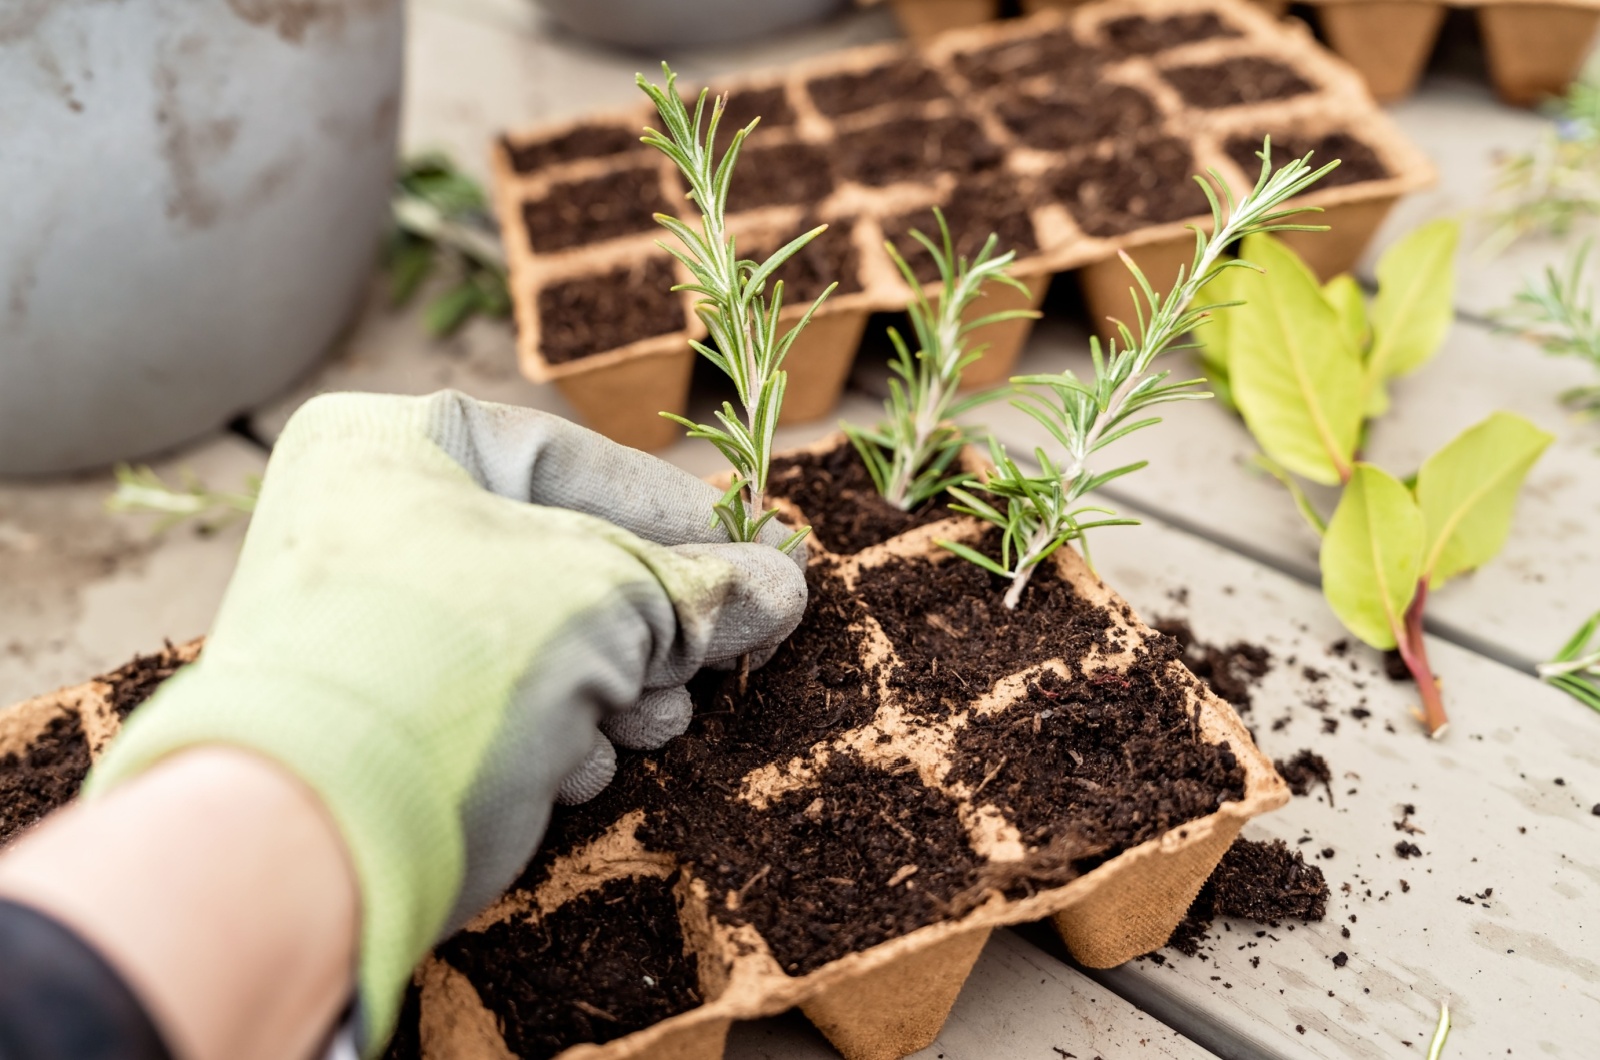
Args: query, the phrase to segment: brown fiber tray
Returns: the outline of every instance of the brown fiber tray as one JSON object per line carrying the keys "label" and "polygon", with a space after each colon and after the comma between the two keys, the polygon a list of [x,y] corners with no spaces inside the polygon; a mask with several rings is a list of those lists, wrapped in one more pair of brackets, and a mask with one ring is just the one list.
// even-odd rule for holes
{"label": "brown fiber tray", "polygon": [[[1580,72],[1600,23],[1600,0],[1450,0],[1441,3],[1412,0],[1304,0],[1314,7],[1318,25],[1329,46],[1361,73],[1377,100],[1392,103],[1412,93],[1432,52],[1448,7],[1475,9],[1490,79],[1504,101],[1526,107],[1563,94]],[[911,37],[924,42],[946,31],[991,21],[1000,14],[1000,0],[889,0],[898,20]],[[1024,12],[1070,9],[1079,5],[1070,0],[1021,0]],[[1290,0],[1256,0],[1263,9],[1280,16],[1287,14]]]}
{"label": "brown fiber tray", "polygon": [[[602,888],[653,889],[681,946],[695,958],[698,1005],[601,1045],[577,1044],[559,1054],[566,1060],[719,1060],[731,1023],[799,1008],[849,1060],[891,1060],[933,1042],[992,929],[1050,918],[1078,961],[1107,968],[1162,946],[1247,819],[1286,803],[1289,793],[1236,714],[1174,660],[1157,671],[1204,743],[1229,745],[1243,774],[1243,796],[1123,851],[1063,884],[1032,874],[1064,863],[1059,848],[1028,848],[1005,809],[954,770],[961,733],[977,720],[992,725],[1029,696],[1028,683],[1046,671],[1066,673],[1059,658],[1018,669],[943,713],[930,713],[890,677],[897,648],[870,612],[851,627],[860,644],[861,694],[876,707],[865,724],[832,727],[792,757],[779,756],[744,775],[737,798],[753,805],[790,795],[804,801],[831,760],[847,758],[938,796],[947,827],[963,837],[983,869],[941,918],[798,974],[786,974],[755,924],[715,914],[714,894],[734,909],[732,880],[710,887],[708,865],[684,865],[634,836],[642,813],[602,799],[576,812],[593,818],[581,841],[550,844],[514,889],[439,950],[459,954],[464,940],[514,924],[526,936],[570,902],[595,900]],[[434,955],[419,967],[391,1056],[396,1060],[504,1060],[515,1055],[498,1018],[458,960]],[[25,761],[44,734],[82,733],[78,755],[85,770],[121,722],[111,704],[119,678],[100,679],[0,711],[0,795]],[[1117,681],[1151,630],[1067,547],[1050,561],[1077,595],[1105,608],[1110,635],[1082,666],[1084,681]],[[898,557],[934,554],[961,563],[932,544],[938,537],[975,541],[983,528],[963,517],[926,525],[845,558],[814,549],[811,562],[833,566],[852,595],[864,573]],[[556,950],[542,956],[522,945],[480,953],[480,967],[586,967],[584,959]],[[630,938],[655,930],[620,915],[605,933]],[[994,879],[1035,881],[1009,899]],[[166,655],[166,666],[195,657],[195,642]],[[648,759],[623,768],[653,775]],[[840,443],[837,435],[811,448],[818,452]],[[896,866],[869,864],[864,871],[891,873]],[[744,895],[764,874],[758,873],[736,891]],[[14,808],[0,800],[0,822]],[[121,695],[124,712],[136,697]],[[892,877],[886,888],[909,885]]]}
{"label": "brown fiber tray", "polygon": [[[1094,320],[1131,319],[1128,274],[1117,253],[1127,250],[1160,286],[1168,284],[1193,247],[1186,224],[1210,222],[1192,175],[1214,167],[1239,194],[1254,183],[1262,135],[1273,134],[1279,159],[1313,150],[1321,161],[1343,156],[1347,164],[1303,201],[1325,207],[1330,233],[1289,239],[1323,277],[1350,269],[1397,197],[1432,181],[1432,167],[1373,103],[1360,79],[1295,23],[1281,22],[1238,0],[1115,0],[943,34],[919,52],[897,43],[836,53],[777,72],[722,84],[740,121],[768,110],[735,171],[730,227],[754,250],[768,247],[819,219],[831,225],[814,254],[784,270],[793,314],[830,279],[842,284],[791,351],[785,416],[794,423],[826,416],[835,406],[871,312],[903,309],[910,295],[881,246],[888,235],[905,250],[909,227],[933,228],[931,206],[949,204],[959,250],[971,255],[992,229],[1020,253],[1015,273],[1033,288],[1031,301],[1003,288],[975,306],[978,313],[1041,301],[1052,275],[1076,271]],[[670,282],[687,276],[655,243],[666,236],[650,218],[654,210],[690,216],[681,181],[668,162],[632,136],[654,116],[642,108],[509,135],[494,150],[494,191],[510,265],[521,368],[535,382],[554,382],[590,425],[628,444],[660,448],[682,433],[657,412],[684,412],[694,355],[686,340],[700,335],[689,294],[668,294]],[[986,328],[987,354],[967,372],[970,386],[1005,380],[1032,323],[1023,319]],[[1115,42],[1105,27],[1131,19],[1167,29],[1168,45],[1148,53]],[[637,319],[626,333],[612,327],[625,303]],[[590,322],[587,335],[562,326],[563,316]],[[875,87],[891,98],[855,109]]]}

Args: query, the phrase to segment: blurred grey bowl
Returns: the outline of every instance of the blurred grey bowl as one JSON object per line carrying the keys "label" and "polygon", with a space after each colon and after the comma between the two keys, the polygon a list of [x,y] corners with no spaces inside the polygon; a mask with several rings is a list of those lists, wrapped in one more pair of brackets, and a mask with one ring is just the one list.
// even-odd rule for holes
{"label": "blurred grey bowl", "polygon": [[202,435],[285,388],[328,348],[364,296],[387,217],[402,81],[402,0],[275,0],[7,3],[0,0],[0,333],[0,474],[57,472],[140,457]]}
{"label": "blurred grey bowl", "polygon": [[844,7],[847,0],[537,0],[550,15],[572,31],[595,40],[624,47],[649,50],[724,43],[755,38],[819,20]]}

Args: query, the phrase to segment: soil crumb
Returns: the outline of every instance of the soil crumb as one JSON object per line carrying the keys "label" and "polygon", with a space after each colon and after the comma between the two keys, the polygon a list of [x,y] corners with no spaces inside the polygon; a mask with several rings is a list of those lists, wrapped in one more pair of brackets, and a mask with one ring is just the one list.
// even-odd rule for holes
{"label": "soil crumb", "polygon": [[1331,806],[1333,799],[1331,786],[1332,772],[1324,758],[1309,749],[1302,749],[1286,762],[1282,760],[1275,760],[1274,766],[1287,783],[1292,793],[1297,796],[1307,796],[1314,786],[1319,784],[1326,788]]}

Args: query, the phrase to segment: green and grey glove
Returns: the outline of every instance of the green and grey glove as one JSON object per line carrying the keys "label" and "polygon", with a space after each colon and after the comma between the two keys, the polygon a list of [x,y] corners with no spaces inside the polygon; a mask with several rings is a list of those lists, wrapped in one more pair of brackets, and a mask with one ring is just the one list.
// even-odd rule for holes
{"label": "green and grey glove", "polygon": [[764,659],[797,626],[806,600],[803,561],[763,544],[730,544],[710,520],[717,490],[676,468],[550,415],[442,393],[425,398],[340,394],[309,401],[291,420],[272,456],[240,561],[202,658],[163,686],[130,721],[85,788],[91,798],[186,746],[221,743],[250,748],[285,765],[319,794],[344,835],[363,899],[357,1031],[363,1053],[376,1052],[390,1033],[409,971],[433,943],[471,918],[515,879],[548,825],[553,800],[582,801],[606,786],[615,767],[610,739],[629,747],[654,747],[687,728],[691,710],[683,684],[702,665],[728,665],[747,652]]}

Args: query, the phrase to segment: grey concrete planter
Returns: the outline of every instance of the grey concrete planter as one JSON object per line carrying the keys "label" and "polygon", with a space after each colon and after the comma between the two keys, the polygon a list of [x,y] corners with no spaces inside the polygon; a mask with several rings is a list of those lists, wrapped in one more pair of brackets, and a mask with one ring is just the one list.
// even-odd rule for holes
{"label": "grey concrete planter", "polygon": [[328,348],[364,292],[386,217],[401,94],[403,18],[401,0],[258,0],[85,2],[0,5],[0,331],[0,474],[50,473],[146,455],[202,434],[286,386]]}
{"label": "grey concrete planter", "polygon": [[539,4],[564,26],[591,39],[621,46],[658,52],[662,48],[717,44],[756,37],[813,22],[843,7],[847,0],[538,0]]}

